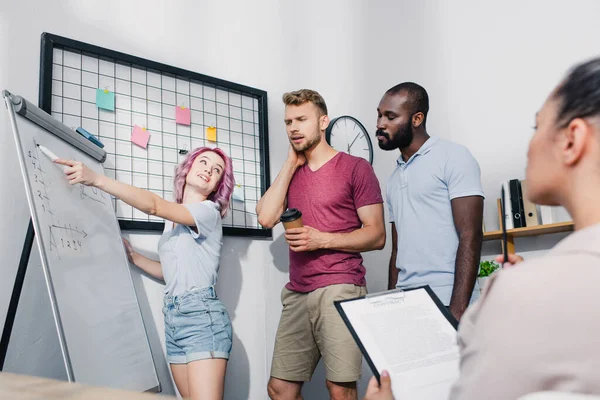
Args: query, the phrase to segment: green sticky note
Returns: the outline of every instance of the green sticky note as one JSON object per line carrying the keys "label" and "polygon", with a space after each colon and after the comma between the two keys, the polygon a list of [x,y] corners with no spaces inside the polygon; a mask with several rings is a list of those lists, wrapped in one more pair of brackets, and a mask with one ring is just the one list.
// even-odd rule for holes
{"label": "green sticky note", "polygon": [[96,92],[96,104],[98,108],[104,109],[110,111],[114,111],[115,107],[115,96],[114,92],[109,91],[105,89],[100,89],[98,88]]}

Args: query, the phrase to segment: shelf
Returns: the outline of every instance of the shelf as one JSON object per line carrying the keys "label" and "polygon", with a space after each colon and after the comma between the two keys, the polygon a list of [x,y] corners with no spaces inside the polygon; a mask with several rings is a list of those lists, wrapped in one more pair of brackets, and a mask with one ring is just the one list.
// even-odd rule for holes
{"label": "shelf", "polygon": [[[506,242],[508,253],[515,253],[515,238],[520,237],[527,237],[573,231],[574,225],[572,221],[564,222],[526,227],[511,229],[507,230],[507,240]],[[502,233],[501,229],[496,231],[484,232],[483,237],[483,241],[502,240]],[[502,214],[501,207],[501,203],[500,199],[497,199],[497,203],[499,220],[499,224],[502,224],[501,218]],[[502,251],[504,251],[504,244],[502,241]]]}
{"label": "shelf", "polygon": [[[507,230],[507,237],[523,237],[557,233],[573,231],[573,222],[569,221],[570,222],[565,222],[527,227],[511,229]],[[498,240],[502,238],[502,232],[498,230],[496,231],[484,232],[483,241]]]}

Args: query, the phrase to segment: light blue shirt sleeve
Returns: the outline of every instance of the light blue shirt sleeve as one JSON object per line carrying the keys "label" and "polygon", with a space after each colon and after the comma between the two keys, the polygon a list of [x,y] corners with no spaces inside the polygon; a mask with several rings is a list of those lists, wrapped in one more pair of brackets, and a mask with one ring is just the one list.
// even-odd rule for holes
{"label": "light blue shirt sleeve", "polygon": [[472,196],[479,196],[484,197],[484,193],[482,188],[480,168],[476,160],[467,148],[461,146],[457,146],[449,152],[444,173],[450,200],[461,197]]}
{"label": "light blue shirt sleeve", "polygon": [[205,238],[216,229],[218,220],[220,219],[220,215],[217,204],[209,200],[196,203],[184,204],[191,214],[195,221],[198,232],[195,232],[190,229],[194,239],[201,237]]}

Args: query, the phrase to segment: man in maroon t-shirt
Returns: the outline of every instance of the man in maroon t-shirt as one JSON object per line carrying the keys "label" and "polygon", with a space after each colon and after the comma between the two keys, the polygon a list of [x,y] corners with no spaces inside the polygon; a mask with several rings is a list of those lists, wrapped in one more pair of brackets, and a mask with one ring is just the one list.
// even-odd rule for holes
{"label": "man in maroon t-shirt", "polygon": [[321,356],[324,360],[327,384],[331,399],[357,399],[356,382],[360,376],[362,355],[334,306],[333,301],[358,297],[366,294],[365,270],[360,252],[384,248],[385,233],[381,192],[378,181],[370,164],[363,159],[336,151],[325,141],[325,130],[329,123],[326,105],[322,97],[315,91],[305,89],[284,94],[286,132],[291,144],[287,159],[276,179],[257,205],[258,221],[265,227],[273,227],[288,206],[301,211],[304,227],[285,230],[285,237],[290,247],[290,281],[282,291],[283,309],[277,333],[268,390],[271,399],[300,399],[303,382],[309,381]]}

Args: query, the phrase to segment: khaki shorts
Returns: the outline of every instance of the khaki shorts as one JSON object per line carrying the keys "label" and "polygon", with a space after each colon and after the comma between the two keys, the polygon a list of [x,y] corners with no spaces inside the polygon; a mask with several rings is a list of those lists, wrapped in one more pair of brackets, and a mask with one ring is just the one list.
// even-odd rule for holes
{"label": "khaki shorts", "polygon": [[339,284],[317,289],[309,293],[297,293],[284,288],[281,295],[283,308],[276,337],[271,373],[271,377],[291,381],[309,381],[322,355],[326,372],[326,379],[332,382],[354,382],[360,378],[362,357],[361,353],[345,324],[333,304],[334,300],[344,300],[364,296],[367,292],[365,287],[356,286],[352,284]]}

